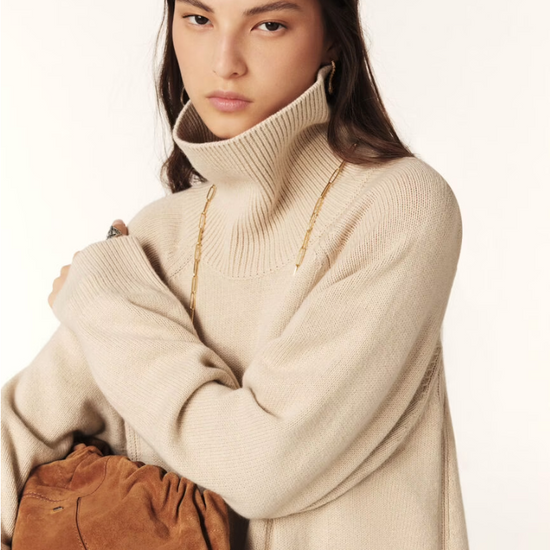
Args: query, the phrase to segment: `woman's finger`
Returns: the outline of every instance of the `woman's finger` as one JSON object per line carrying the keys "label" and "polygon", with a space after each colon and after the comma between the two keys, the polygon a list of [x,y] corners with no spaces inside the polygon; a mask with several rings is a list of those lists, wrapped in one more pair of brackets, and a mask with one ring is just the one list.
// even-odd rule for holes
{"label": "woman's finger", "polygon": [[71,264],[63,266],[60,271],[60,275],[55,279],[52,285],[52,291],[48,297],[48,302],[51,308],[55,300],[55,299],[61,290],[68,276],[70,270]]}
{"label": "woman's finger", "polygon": [[121,231],[124,235],[128,235],[128,230],[124,222],[120,219],[117,219],[111,224],[115,227]]}
{"label": "woman's finger", "polygon": [[[71,266],[70,264],[62,267],[60,271],[60,276],[55,279],[53,285],[53,289],[48,298],[49,307],[53,307],[53,302],[63,286],[66,279]],[[128,229],[124,223],[121,219],[117,219],[111,224],[115,227],[121,231],[123,235],[128,235]],[[81,252],[77,251],[73,256],[73,260]]]}

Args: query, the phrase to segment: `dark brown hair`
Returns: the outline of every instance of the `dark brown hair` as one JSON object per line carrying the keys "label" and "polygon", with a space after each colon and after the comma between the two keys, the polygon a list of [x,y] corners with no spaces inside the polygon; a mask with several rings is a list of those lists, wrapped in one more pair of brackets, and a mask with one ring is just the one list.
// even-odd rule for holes
{"label": "dark brown hair", "polygon": [[[358,0],[319,0],[325,31],[335,41],[338,54],[333,81],[334,94],[326,96],[332,110],[328,126],[327,137],[329,145],[336,155],[352,164],[379,165],[396,158],[416,156],[400,140],[384,106],[371,67],[363,34]],[[161,61],[156,78],[157,103],[172,129],[183,106],[190,98],[183,89],[183,104],[181,99],[183,84],[172,40],[172,26],[176,0],[165,0],[163,19],[157,37],[157,46],[164,30],[164,44]],[[174,193],[190,188],[191,178],[196,177],[204,183],[204,178],[194,170],[188,159],[172,139],[172,149],[161,167],[161,182]],[[355,149],[350,146],[355,142],[359,143]]]}

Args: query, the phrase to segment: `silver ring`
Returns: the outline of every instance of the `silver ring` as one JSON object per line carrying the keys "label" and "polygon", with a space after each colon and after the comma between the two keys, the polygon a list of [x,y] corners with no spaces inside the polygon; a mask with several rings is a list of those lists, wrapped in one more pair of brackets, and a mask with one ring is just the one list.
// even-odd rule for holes
{"label": "silver ring", "polygon": [[119,229],[114,226],[111,226],[107,234],[106,239],[125,235],[119,230]]}

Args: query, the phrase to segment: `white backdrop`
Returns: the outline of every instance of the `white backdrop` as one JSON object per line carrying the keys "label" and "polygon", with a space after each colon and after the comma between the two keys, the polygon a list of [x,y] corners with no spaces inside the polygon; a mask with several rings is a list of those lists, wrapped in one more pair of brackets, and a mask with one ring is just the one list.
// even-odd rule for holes
{"label": "white backdrop", "polygon": [[[550,549],[550,107],[549,10],[545,1],[467,0],[451,3],[438,0],[400,1],[362,0],[363,18],[374,69],[386,106],[400,134],[417,154],[441,173],[453,188],[461,207],[464,234],[461,257],[443,328],[447,383],[455,433],[471,550]],[[71,262],[74,252],[104,238],[111,222],[119,217],[128,222],[144,205],[165,194],[158,178],[165,133],[157,116],[153,83],[153,45],[162,14],[162,2],[135,1],[131,3],[3,0],[1,27],[1,298],[0,355],[2,383],[31,362],[59,325],[46,300],[62,266]]]}

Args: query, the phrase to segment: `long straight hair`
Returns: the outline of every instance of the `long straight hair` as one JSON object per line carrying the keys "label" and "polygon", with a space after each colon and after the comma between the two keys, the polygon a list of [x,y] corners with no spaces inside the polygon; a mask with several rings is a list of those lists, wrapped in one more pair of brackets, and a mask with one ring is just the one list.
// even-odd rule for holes
{"label": "long straight hair", "polygon": [[[339,54],[333,80],[333,94],[327,94],[327,100],[332,109],[327,131],[327,140],[332,151],[342,159],[352,164],[369,165],[380,165],[397,158],[416,156],[401,142],[384,106],[373,75],[362,30],[358,0],[319,0],[325,32],[334,40]],[[161,61],[155,74],[157,105],[172,131],[178,115],[189,99],[184,87],[173,44],[172,27],[176,0],[165,0],[163,18],[157,37],[157,48],[164,35]],[[190,188],[193,178],[206,181],[192,166],[188,158],[172,139],[172,148],[162,166],[160,177],[162,184],[174,193]],[[351,147],[357,141],[357,147]]]}

